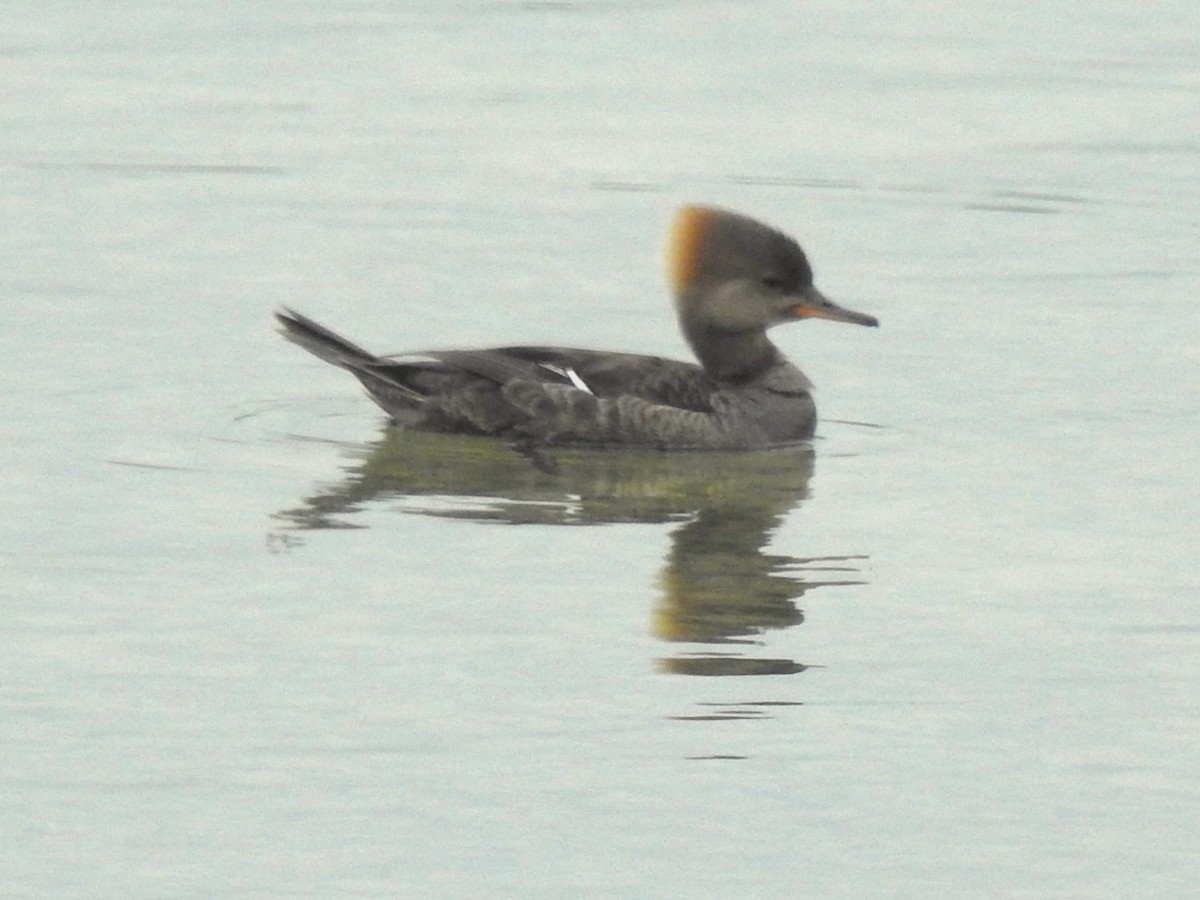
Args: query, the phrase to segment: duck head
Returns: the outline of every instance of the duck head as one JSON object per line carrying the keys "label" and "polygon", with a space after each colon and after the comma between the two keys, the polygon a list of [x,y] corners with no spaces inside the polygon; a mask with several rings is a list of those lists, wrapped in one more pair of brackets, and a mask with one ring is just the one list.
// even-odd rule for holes
{"label": "duck head", "polygon": [[812,270],[801,247],[789,236],[749,217],[718,208],[689,206],[679,212],[670,235],[670,277],[681,330],[702,364],[718,380],[745,380],[778,361],[779,351],[765,338],[765,330],[777,324],[809,318],[820,318],[874,327],[879,324],[877,318],[836,305],[814,287]]}

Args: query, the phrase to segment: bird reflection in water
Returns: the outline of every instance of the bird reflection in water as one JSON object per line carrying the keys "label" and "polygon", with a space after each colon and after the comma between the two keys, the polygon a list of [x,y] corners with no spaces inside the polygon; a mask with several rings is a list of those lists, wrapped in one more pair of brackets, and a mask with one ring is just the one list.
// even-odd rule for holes
{"label": "bird reflection in water", "polygon": [[[301,529],[356,527],[350,515],[370,501],[403,498],[405,512],[498,523],[583,525],[676,522],[660,580],[661,591],[654,614],[654,631],[663,641],[692,647],[658,660],[661,672],[698,676],[784,675],[802,672],[808,666],[793,660],[747,656],[761,633],[800,624],[804,616],[795,601],[822,586],[858,584],[857,557],[804,558],[764,552],[776,528],[807,496],[815,458],[810,444],[756,453],[555,450],[555,473],[549,473],[492,439],[406,432],[389,427],[381,440],[367,446],[341,482],[307,498],[298,507],[278,513],[275,518]],[[702,718],[731,716],[731,709]],[[759,714],[747,709],[739,718]]]}

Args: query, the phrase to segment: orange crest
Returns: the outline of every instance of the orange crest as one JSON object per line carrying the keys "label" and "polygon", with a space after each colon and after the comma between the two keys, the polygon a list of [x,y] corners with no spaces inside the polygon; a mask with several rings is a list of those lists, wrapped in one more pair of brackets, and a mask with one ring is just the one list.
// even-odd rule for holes
{"label": "orange crest", "polygon": [[676,294],[684,294],[693,281],[706,239],[718,211],[710,208],[690,206],[682,209],[676,218],[671,231],[668,251],[669,273],[672,287]]}

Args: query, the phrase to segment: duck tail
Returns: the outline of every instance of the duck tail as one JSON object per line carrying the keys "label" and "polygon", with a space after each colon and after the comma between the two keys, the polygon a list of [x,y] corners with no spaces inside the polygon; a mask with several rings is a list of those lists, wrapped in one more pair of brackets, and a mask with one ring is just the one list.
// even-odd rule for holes
{"label": "duck tail", "polygon": [[375,362],[376,357],[357,345],[292,309],[284,307],[274,312],[280,332],[286,339],[302,347],[319,358],[334,365],[353,370],[360,368],[365,363]]}

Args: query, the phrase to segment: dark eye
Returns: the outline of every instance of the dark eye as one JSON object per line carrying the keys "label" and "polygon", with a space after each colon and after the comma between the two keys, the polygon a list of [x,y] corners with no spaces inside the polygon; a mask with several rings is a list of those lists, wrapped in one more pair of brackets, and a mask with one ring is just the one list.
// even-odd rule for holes
{"label": "dark eye", "polygon": [[775,292],[782,292],[785,288],[784,280],[782,276],[772,273],[764,274],[760,279],[760,283],[765,289]]}

